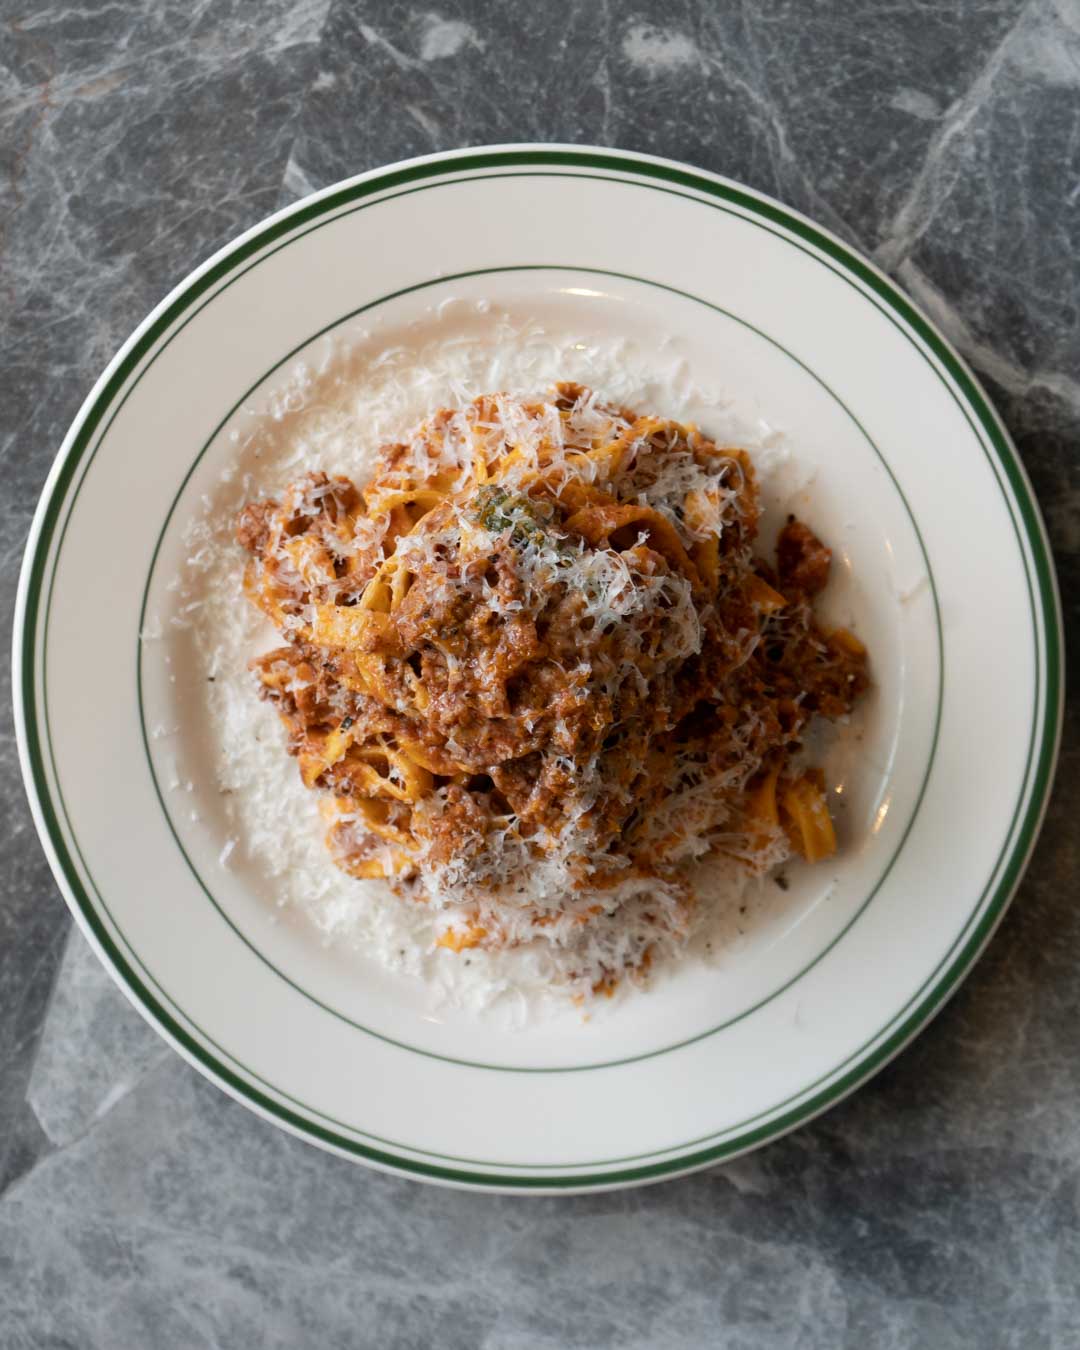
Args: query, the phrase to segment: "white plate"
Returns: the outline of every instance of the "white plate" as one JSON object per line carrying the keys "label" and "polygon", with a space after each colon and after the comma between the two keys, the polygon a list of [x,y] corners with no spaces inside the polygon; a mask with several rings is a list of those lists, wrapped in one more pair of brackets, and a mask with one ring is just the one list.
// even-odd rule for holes
{"label": "white plate", "polygon": [[[714,176],[646,157],[582,148],[508,147],[429,157],[361,176],[299,203],[250,231],[195,272],[134,333],[87,399],[58,456],[35,518],[22,575],[15,635],[16,705],[23,767],[39,830],[59,884],[87,936],[130,999],[192,1064],[260,1114],[340,1154],[428,1179],[486,1188],[572,1190],[631,1184],[688,1171],[763,1143],[823,1110],[868,1077],[920,1029],[969,970],[1007,905],[1036,836],[1053,769],[1060,721],[1061,641],[1056,585],[1036,504],[1008,436],[965,365],[894,285],[835,238],[771,200]],[[692,963],[592,1020],[557,1015],[511,1031],[500,1019],[432,1009],[419,982],[321,944],[309,925],[267,922],[272,900],[256,870],[216,863],[228,831],[199,744],[198,672],[186,655],[171,582],[186,553],[182,530],[238,451],[229,428],[266,408],[275,383],[307,345],[362,318],[374,342],[422,347],[436,330],[476,334],[493,311],[528,319],[587,348],[624,335],[643,368],[679,357],[686,416],[721,416],[700,389],[726,390],[736,408],[782,429],[796,475],[767,484],[775,507],[794,500],[838,554],[836,604],[853,617],[872,648],[876,689],[835,763],[848,794],[841,857],[815,874],[806,869],[718,970]],[[162,642],[139,642],[146,615],[165,615]],[[168,791],[176,755],[193,784],[188,794]],[[157,723],[181,726],[174,743],[147,733]]]}

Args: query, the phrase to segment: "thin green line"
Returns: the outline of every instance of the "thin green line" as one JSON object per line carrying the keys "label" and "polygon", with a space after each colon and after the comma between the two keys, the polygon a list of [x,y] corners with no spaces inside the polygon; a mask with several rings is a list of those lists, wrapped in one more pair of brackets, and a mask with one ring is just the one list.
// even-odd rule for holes
{"label": "thin green line", "polygon": [[[631,158],[578,152],[521,151],[489,153],[450,160],[454,171],[506,164],[558,163],[616,169],[677,182],[736,203],[808,239],[885,298],[930,347],[973,404],[998,453],[1017,498],[1039,584],[1049,668],[1042,741],[1034,787],[1021,825],[1011,855],[991,902],[945,979],[876,1052],[817,1098],[737,1142],[651,1167],[590,1177],[543,1178],[497,1177],[437,1168],[382,1154],[341,1139],[286,1110],[235,1078],[225,1066],[214,1064],[145,990],[101,927],[100,939],[115,967],[146,1005],[211,1074],[231,1083],[240,1093],[309,1136],[393,1168],[482,1185],[568,1187],[648,1179],[717,1160],[796,1124],[873,1072],[935,1010],[952,989],[997,922],[1032,843],[1046,791],[1060,724],[1060,640],[1053,576],[1038,515],[1010,444],[981,394],[950,350],[895,289],[845,248],[776,205],[687,172]],[[40,529],[28,557],[26,599],[22,625],[23,729],[39,806],[66,882],[85,922],[93,928],[99,923],[73,867],[48,796],[34,710],[33,652],[40,598],[40,582],[63,494],[107,403],[126,378],[130,364],[137,363],[176,314],[241,260],[284,232],[355,197],[444,172],[445,161],[435,161],[348,186],[273,223],[223,257],[186,288],[137,339],[73,434],[67,458],[61,465],[39,513]]]}
{"label": "thin green line", "polygon": [[[355,1029],[391,1045],[432,1059],[487,1071],[542,1074],[579,1072],[616,1067],[646,1060],[689,1046],[740,1022],[774,1000],[814,968],[840,942],[867,909],[887,879],[913,827],[930,777],[940,732],[944,679],[944,651],[938,594],[934,574],[919,527],[893,471],[862,423],[822,378],[778,341],[741,317],[689,293],[649,279],[598,268],[547,264],[479,269],[445,276],[395,291],[344,314],[298,343],[245,390],[214,428],[183,477],[162,524],[150,559],[136,631],[145,630],[149,594],[161,547],[181,497],[207,451],[236,412],[280,368],[328,332],[356,317],[402,296],[440,285],[487,275],[523,272],[556,272],[612,278],[652,287],[700,304],[748,329],[783,353],[821,387],[848,416],[877,457],[904,506],[925,564],[933,602],[938,653],[938,676],[931,748],[910,818],[882,874],[848,922],[813,959],[772,992],[737,1015],[684,1040],[635,1055],[613,1060],[572,1065],[530,1066],[486,1063],[442,1054],[390,1037],[350,1018],[305,989],[276,966],[227,915],[193,863],[176,828],[155,770],[147,733],[142,680],[143,644],[136,639],[136,683],[141,735],[151,780],[174,842],[199,887],[226,924],[250,951],[291,988],[326,1012]],[[72,829],[72,838],[87,875],[91,875]],[[151,368],[150,361],[139,377]]]}

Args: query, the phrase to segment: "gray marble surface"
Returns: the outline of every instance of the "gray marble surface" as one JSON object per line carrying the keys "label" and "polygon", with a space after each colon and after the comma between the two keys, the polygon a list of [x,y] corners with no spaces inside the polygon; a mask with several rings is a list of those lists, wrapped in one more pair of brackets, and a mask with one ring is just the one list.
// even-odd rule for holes
{"label": "gray marble surface", "polygon": [[[797,1134],[731,1166],[649,1189],[598,1197],[530,1200],[452,1193],[374,1174],[324,1155],[259,1121],[186,1068],[122,1001],[70,925],[35,838],[21,789],[9,713],[0,739],[0,1347],[483,1347],[494,1350],[570,1347],[1017,1347],[1080,1346],[1080,856],[1080,727],[1070,706],[1060,775],[1043,838],[1015,905],[973,978],[919,1041],[858,1095]],[[1080,6],[1077,0],[762,0],[758,3],[436,0],[438,11],[393,0],[0,0],[0,609],[7,628],[29,515],[62,434],[100,368],[142,315],[203,256],[283,202],[368,166],[444,147],[526,139],[605,143],[678,157],[747,181],[818,218],[880,261],[924,304],[980,371],[1015,436],[1048,516],[1072,642],[1076,638],[1080,547]]]}

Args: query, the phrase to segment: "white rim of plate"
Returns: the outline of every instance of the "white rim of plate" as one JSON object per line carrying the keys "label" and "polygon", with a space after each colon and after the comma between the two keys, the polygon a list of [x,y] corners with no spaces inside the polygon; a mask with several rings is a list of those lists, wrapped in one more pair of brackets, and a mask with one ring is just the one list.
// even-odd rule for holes
{"label": "white rim of plate", "polygon": [[[255,226],[197,268],[158,305],[121,348],[87,397],[52,466],[30,529],[17,595],[13,640],[14,706],[20,761],[36,827],[60,890],[87,938],[125,995],[188,1062],[253,1111],[312,1143],[379,1168],[449,1185],[509,1191],[597,1190],[662,1180],[731,1158],[794,1129],[841,1100],[886,1064],[919,1032],[960,985],[994,932],[1018,886],[1045,814],[1060,741],[1063,704],[1063,648],[1060,597],[1044,525],[1023,465],[1001,420],[961,356],[891,280],[835,236],[772,199],[729,180],[673,161],[597,147],[508,144],[425,156],[362,174],[295,203]],[[488,1173],[373,1147],[296,1112],[252,1084],[188,1032],[112,938],[101,918],[102,900],[87,893],[59,823],[64,810],[45,774],[43,745],[48,743],[47,714],[38,692],[40,650],[67,506],[70,510],[98,428],[123,399],[129,379],[162,338],[175,333],[249,263],[377,193],[404,195],[450,175],[516,176],[549,173],[628,181],[752,218],[850,283],[921,350],[973,427],[1007,502],[1026,576],[1035,634],[1035,712],[1023,789],[990,887],[980,896],[958,940],[906,1006],[854,1056],[827,1075],[827,1085],[759,1125],[752,1123],[718,1143],[636,1166],[591,1174],[546,1168],[533,1174]]]}

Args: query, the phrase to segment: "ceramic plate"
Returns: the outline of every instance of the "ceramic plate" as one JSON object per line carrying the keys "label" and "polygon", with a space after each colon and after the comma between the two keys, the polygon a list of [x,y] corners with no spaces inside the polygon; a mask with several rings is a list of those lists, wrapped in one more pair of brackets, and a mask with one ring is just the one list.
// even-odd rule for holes
{"label": "ceramic plate", "polygon": [[[300,202],[247,233],[187,278],[135,332],[93,389],[59,453],[34,521],[21,582],[14,644],[22,763],[39,830],[61,889],[95,950],[132,1001],[188,1061],[259,1114],[339,1154],[413,1176],[476,1187],[560,1191],[626,1185],[686,1172],[764,1143],[835,1103],[898,1052],[960,983],[1001,917],[1032,847],[1050,785],[1060,721],[1061,639],[1055,580],[1039,515],[1018,457],[987,399],[954,350],[888,279],[830,234],[760,194],[675,163],[580,147],[507,147],[429,157],[366,174]],[[715,966],[693,961],[585,1020],[578,1008],[511,1027],[502,1018],[437,1006],[420,981],[323,942],[310,923],[272,921],[274,884],[253,865],[223,866],[229,828],[216,784],[198,749],[206,731],[175,576],[191,546],[188,526],[243,454],[237,419],[284,416],[280,383],[298,364],[317,380],[327,343],[351,333],[359,382],[385,349],[418,361],[436,336],[493,346],[514,322],[562,341],[565,352],[615,351],[644,371],[664,369],[671,412],[711,423],[740,417],[781,466],[763,477],[772,510],[795,504],[835,549],[837,605],[871,646],[875,692],[832,752],[843,848],[833,863],[793,874]]]}

